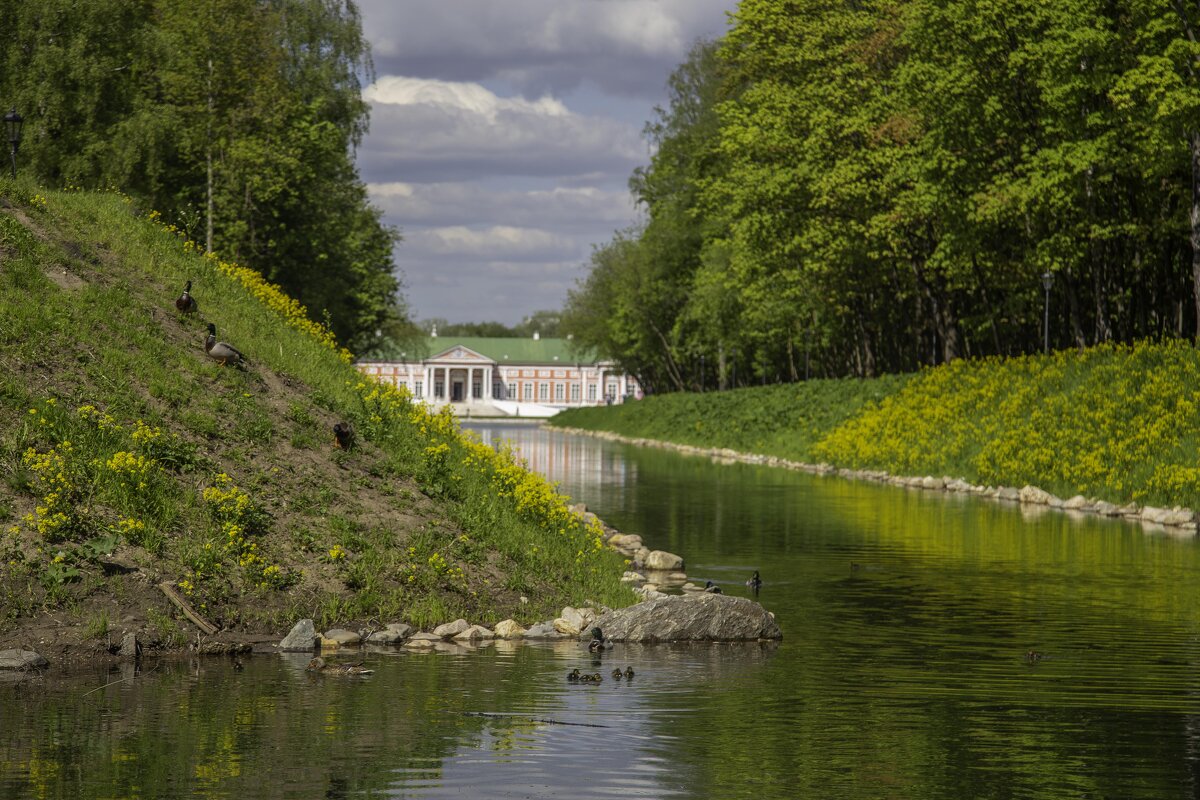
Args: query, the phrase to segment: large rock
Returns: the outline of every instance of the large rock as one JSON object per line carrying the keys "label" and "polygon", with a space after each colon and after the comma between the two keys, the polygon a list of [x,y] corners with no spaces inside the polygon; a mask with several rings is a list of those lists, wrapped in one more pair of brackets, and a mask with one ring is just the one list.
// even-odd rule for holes
{"label": "large rock", "polygon": [[309,652],[315,649],[317,638],[313,620],[309,619],[303,619],[298,622],[284,639],[278,645],[279,650],[286,652]]}
{"label": "large rock", "polygon": [[494,632],[497,638],[502,639],[515,639],[523,637],[526,633],[526,629],[512,619],[507,619],[498,623],[495,627]]}
{"label": "large rock", "polygon": [[559,617],[553,621],[555,629],[568,636],[578,636],[581,632],[589,627],[596,617],[595,609],[589,608],[576,608],[567,606],[563,608]]}
{"label": "large rock", "polygon": [[1026,485],[1019,491],[1019,498],[1022,503],[1041,505],[1050,505],[1054,496],[1042,489],[1031,485]]}
{"label": "large rock", "polygon": [[424,632],[420,632],[413,635],[405,642],[404,647],[409,648],[419,649],[426,648],[432,648],[443,641],[442,637],[431,633]]}
{"label": "large rock", "polygon": [[334,641],[338,647],[358,646],[361,642],[361,638],[358,633],[344,629],[331,629],[323,634],[323,640]]}
{"label": "large rock", "polygon": [[472,642],[484,640],[491,640],[495,638],[494,632],[481,625],[476,624],[470,626],[466,629],[453,637],[455,641],[462,642]]}
{"label": "large rock", "polygon": [[607,613],[596,621],[596,625],[602,628],[606,637],[615,641],[658,642],[681,641],[738,641],[782,638],[782,632],[770,614],[759,604],[746,598],[714,594],[700,593],[681,596],[665,596]]}
{"label": "large rock", "polygon": [[0,669],[19,670],[40,669],[48,666],[48,661],[37,652],[17,649],[0,650]]}
{"label": "large rock", "polygon": [[527,629],[523,637],[527,639],[561,639],[569,637],[556,629],[553,621],[543,621],[535,624]]}
{"label": "large rock", "polygon": [[459,619],[449,623],[447,623],[434,628],[433,633],[438,636],[444,639],[451,639],[466,630],[471,626],[463,619]]}
{"label": "large rock", "polygon": [[665,551],[656,550],[648,553],[642,562],[646,569],[670,571],[682,569],[684,564],[683,558],[679,556]]}

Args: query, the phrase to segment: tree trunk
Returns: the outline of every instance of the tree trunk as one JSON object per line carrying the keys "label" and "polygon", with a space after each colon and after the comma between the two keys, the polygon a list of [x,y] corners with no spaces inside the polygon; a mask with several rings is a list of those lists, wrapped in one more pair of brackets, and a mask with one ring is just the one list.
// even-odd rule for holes
{"label": "tree trunk", "polygon": [[1190,242],[1192,250],[1192,275],[1193,289],[1196,312],[1196,341],[1200,344],[1200,130],[1190,132],[1190,140],[1192,175],[1192,200],[1190,214]]}

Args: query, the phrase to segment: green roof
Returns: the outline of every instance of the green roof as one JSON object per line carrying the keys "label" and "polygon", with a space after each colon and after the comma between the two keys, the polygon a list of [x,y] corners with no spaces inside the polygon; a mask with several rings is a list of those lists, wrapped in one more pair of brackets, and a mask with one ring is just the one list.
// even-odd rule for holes
{"label": "green roof", "polygon": [[559,338],[515,338],[437,336],[439,337],[424,337],[405,351],[396,346],[383,348],[363,356],[364,361],[410,361],[426,359],[458,346],[469,349],[498,363],[551,364],[595,363],[596,359],[594,352],[576,347],[571,340]]}

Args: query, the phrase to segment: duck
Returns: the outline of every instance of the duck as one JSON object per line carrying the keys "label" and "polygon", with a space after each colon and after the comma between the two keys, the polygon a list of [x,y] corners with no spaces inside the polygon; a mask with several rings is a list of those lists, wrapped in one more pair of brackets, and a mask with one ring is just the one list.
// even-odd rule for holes
{"label": "duck", "polygon": [[578,682],[581,678],[580,671],[577,667],[567,674],[567,680],[571,682]]}
{"label": "duck", "polygon": [[613,642],[604,639],[602,631],[599,627],[592,627],[591,632],[593,637],[588,646],[589,651],[596,652],[613,648]]}
{"label": "duck", "polygon": [[613,679],[618,681],[622,679],[623,675],[622,671],[618,668],[614,668],[611,673]]}
{"label": "duck", "polygon": [[1025,655],[1025,660],[1029,663],[1036,663],[1043,659],[1044,655],[1040,652],[1035,650],[1029,650]]}
{"label": "duck", "polygon": [[746,586],[752,588],[757,594],[763,583],[760,577],[758,570],[755,570],[751,578],[746,581]]}
{"label": "duck", "polygon": [[192,285],[192,281],[188,280],[182,293],[175,301],[175,305],[178,311],[185,313],[195,313],[198,309],[198,305],[195,299],[191,296],[190,292]]}
{"label": "duck", "polygon": [[333,425],[334,441],[334,447],[338,449],[350,450],[354,443],[354,432],[352,426],[346,422],[339,422]]}
{"label": "duck", "polygon": [[374,670],[362,667],[361,664],[328,664],[320,657],[315,657],[309,663],[306,671],[345,675],[363,675],[372,674]]}
{"label": "duck", "polygon": [[708,580],[703,590],[704,592],[714,594],[722,594],[722,589],[710,580]]}
{"label": "duck", "polygon": [[627,666],[624,672],[624,675],[627,680],[632,680],[634,677],[634,671],[631,666]]}
{"label": "duck", "polygon": [[216,339],[216,328],[214,324],[208,323],[208,333],[205,343],[205,349],[208,356],[220,362],[222,367],[231,362],[238,366],[245,364],[246,360],[242,353],[230,345]]}

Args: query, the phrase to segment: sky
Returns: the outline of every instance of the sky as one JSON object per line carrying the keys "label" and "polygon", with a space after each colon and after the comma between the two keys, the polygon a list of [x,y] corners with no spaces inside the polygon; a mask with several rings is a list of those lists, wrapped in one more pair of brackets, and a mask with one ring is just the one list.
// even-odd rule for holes
{"label": "sky", "polygon": [[404,236],[395,253],[413,319],[444,318],[452,322],[494,320],[513,325],[536,310],[561,308],[568,292],[586,273],[592,246],[603,244],[639,217],[627,187],[632,169],[648,162],[650,151],[641,129],[666,100],[666,81],[696,40],[723,35],[734,0],[359,0],[364,32],[371,44],[377,80],[363,92],[371,107],[370,130],[358,152],[358,166],[374,203]]}

